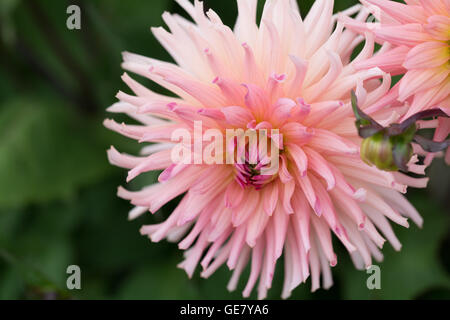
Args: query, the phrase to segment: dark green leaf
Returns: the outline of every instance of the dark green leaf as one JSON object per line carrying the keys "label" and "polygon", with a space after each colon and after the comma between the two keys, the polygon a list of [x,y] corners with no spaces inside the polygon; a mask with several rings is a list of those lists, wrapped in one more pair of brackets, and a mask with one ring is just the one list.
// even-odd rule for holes
{"label": "dark green leaf", "polygon": [[0,112],[0,206],[19,206],[31,203],[39,203],[71,195],[79,187],[91,183],[104,176],[111,170],[107,163],[104,151],[104,147],[100,142],[95,142],[96,136],[86,123],[79,122],[77,116],[72,114],[69,108],[36,98],[29,98],[12,101],[3,105]]}

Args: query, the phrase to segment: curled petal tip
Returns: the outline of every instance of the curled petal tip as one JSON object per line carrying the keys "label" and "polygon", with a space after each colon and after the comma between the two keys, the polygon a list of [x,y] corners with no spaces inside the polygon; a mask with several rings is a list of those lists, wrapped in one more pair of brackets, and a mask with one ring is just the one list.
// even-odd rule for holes
{"label": "curled petal tip", "polygon": [[334,258],[331,262],[330,260],[330,265],[331,267],[335,267],[337,264],[337,258]]}
{"label": "curled petal tip", "polygon": [[318,216],[320,217],[322,214],[322,208],[320,202],[321,201],[317,198],[314,205],[314,211],[317,215]]}
{"label": "curled petal tip", "polygon": [[171,111],[175,111],[178,105],[177,103],[173,102],[166,105],[167,109],[167,110]]}

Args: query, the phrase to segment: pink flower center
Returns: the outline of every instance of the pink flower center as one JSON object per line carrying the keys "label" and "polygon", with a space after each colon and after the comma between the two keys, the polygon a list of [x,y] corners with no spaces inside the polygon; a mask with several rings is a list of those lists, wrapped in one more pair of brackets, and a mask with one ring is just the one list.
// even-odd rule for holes
{"label": "pink flower center", "polygon": [[[234,165],[235,169],[235,180],[242,188],[253,187],[257,190],[262,189],[267,184],[272,181],[278,176],[279,158],[282,151],[279,147],[275,147],[274,142],[268,138],[269,140],[266,147],[264,147],[259,143],[252,148],[251,143],[246,143],[244,149],[240,152],[238,147],[235,151],[236,156],[241,153],[244,155],[243,160],[237,161]],[[275,150],[271,149],[272,144]]]}
{"label": "pink flower center", "polygon": [[253,186],[257,190],[261,189],[268,183],[272,181],[275,177],[275,175],[269,175],[260,173],[264,168],[268,169],[270,165],[260,162],[255,165],[247,162],[244,164],[235,164],[236,171],[236,175],[235,179],[242,188],[245,188],[249,186]]}

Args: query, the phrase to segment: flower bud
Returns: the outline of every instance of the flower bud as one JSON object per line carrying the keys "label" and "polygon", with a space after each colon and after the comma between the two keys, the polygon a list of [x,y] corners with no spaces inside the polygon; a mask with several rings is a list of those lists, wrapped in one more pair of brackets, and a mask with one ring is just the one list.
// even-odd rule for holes
{"label": "flower bud", "polygon": [[413,151],[411,143],[407,143],[402,139],[398,139],[395,137],[390,137],[381,132],[363,140],[361,145],[360,154],[363,161],[370,165],[375,165],[378,169],[386,171],[396,171],[400,169],[404,169],[411,158],[413,154]]}

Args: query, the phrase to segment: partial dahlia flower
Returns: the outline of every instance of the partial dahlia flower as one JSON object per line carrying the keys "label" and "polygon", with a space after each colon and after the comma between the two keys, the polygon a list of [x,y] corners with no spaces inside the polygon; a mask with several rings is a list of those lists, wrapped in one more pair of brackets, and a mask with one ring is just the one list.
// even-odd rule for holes
{"label": "partial dahlia flower", "polygon": [[[408,217],[420,226],[423,219],[404,197],[407,186],[424,187],[428,180],[412,178],[400,173],[384,172],[365,164],[359,157],[360,140],[355,127],[350,98],[351,91],[355,89],[360,107],[382,124],[397,121],[400,115],[380,108],[391,85],[390,76],[378,68],[359,71],[354,68],[356,62],[372,57],[375,38],[368,33],[363,51],[351,62],[352,50],[365,39],[344,27],[333,14],[333,0],[317,0],[303,21],[295,1],[266,1],[260,25],[256,21],[257,0],[238,0],[239,15],[234,31],[223,24],[218,15],[212,10],[205,12],[201,1],[177,0],[195,22],[193,23],[177,15],[163,13],[163,18],[171,31],[154,27],[153,32],[178,64],[169,63],[125,52],[123,68],[150,79],[174,93],[176,97],[166,96],[152,92],[124,74],[123,78],[135,95],[119,92],[117,97],[120,101],[108,109],[112,112],[127,113],[142,125],[125,125],[106,119],[105,126],[141,143],[153,143],[144,147],[140,157],[120,153],[113,148],[107,151],[111,164],[130,169],[127,182],[146,171],[164,170],[159,177],[159,182],[136,192],[119,187],[118,195],[135,205],[128,217],[134,219],[147,212],[155,213],[175,197],[182,196],[182,200],[168,218],[160,224],[142,226],[141,233],[156,242],[166,239],[176,242],[186,258],[179,265],[191,278],[200,263],[202,277],[208,278],[224,263],[233,273],[227,289],[235,290],[244,267],[251,264],[250,276],[242,294],[247,298],[258,281],[258,298],[265,298],[272,281],[278,260],[284,256],[284,284],[282,298],[289,297],[293,289],[311,277],[312,292],[320,287],[329,288],[332,284],[331,268],[338,262],[332,243],[333,234],[347,249],[357,268],[370,267],[373,257],[379,262],[383,257],[380,250],[386,238],[397,251],[402,247],[390,226],[390,221],[408,228]],[[205,163],[197,160],[174,162],[172,157],[180,151],[180,145],[173,140],[175,132],[202,133],[215,128],[215,142],[219,145],[227,143],[226,154],[239,155],[242,162],[233,164]],[[266,156],[246,143],[242,149],[233,137],[231,142],[219,134],[231,129],[261,131],[274,129],[279,133],[270,135],[270,156],[277,155],[278,171],[265,170],[269,163]],[[195,142],[180,144],[195,157],[211,150],[211,144],[200,146]],[[423,172],[423,167],[411,163],[409,168],[418,173]],[[360,7],[356,7],[340,14],[356,14]],[[216,159],[221,160],[224,154],[215,151]]]}
{"label": "partial dahlia flower", "polygon": [[[393,88],[390,96],[410,105],[403,118],[403,120],[421,111],[436,108],[440,108],[450,115],[450,0],[408,0],[406,4],[388,0],[360,0],[366,7],[379,21],[370,23],[360,20],[350,20],[344,16],[343,20],[348,27],[361,32],[373,32],[377,42],[383,45],[379,53],[372,58],[355,64],[356,69],[369,69],[376,66],[392,74],[404,74],[398,85]],[[421,124],[427,127],[436,128],[435,141],[444,141],[450,132],[450,118],[441,118],[432,122]],[[450,165],[450,149],[447,148],[446,160]],[[429,154],[425,163],[429,164],[433,156]]]}

